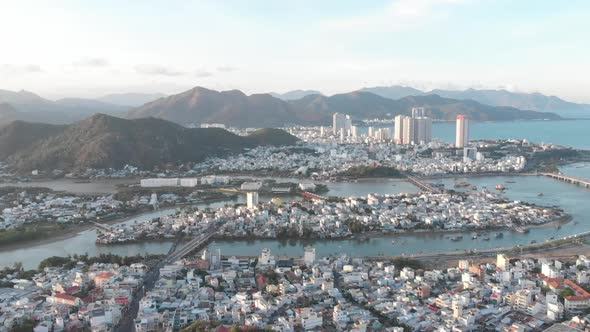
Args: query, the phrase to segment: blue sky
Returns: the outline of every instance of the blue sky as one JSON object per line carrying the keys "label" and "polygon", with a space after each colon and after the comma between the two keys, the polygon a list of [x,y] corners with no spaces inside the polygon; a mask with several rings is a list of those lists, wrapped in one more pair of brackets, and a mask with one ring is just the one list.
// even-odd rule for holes
{"label": "blue sky", "polygon": [[364,86],[403,84],[421,88],[499,88],[527,92],[537,91],[580,102],[590,102],[590,43],[587,36],[590,31],[590,1],[517,0],[387,0],[370,1],[334,0],[264,1],[260,0],[226,1],[170,1],[136,0],[122,1],[0,0],[2,11],[0,15],[0,89],[27,89],[51,98],[69,96],[92,97],[113,92],[155,92],[174,93],[197,85],[218,89],[241,89],[248,93],[302,89],[316,89],[328,94],[351,91]]}

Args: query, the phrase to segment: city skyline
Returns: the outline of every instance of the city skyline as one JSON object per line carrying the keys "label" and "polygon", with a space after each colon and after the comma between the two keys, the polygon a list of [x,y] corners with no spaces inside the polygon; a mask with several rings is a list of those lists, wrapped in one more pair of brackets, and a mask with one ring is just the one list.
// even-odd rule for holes
{"label": "city skyline", "polygon": [[0,57],[0,88],[10,90],[25,89],[53,99],[64,97],[93,97],[118,92],[175,93],[194,86],[203,86],[218,90],[241,89],[248,93],[281,92],[296,89],[314,89],[330,94],[352,91],[362,87],[399,84],[424,89],[502,88],[512,91],[545,93],[576,102],[590,102],[585,92],[590,80],[578,74],[590,70],[588,47],[583,43],[590,6],[582,1],[563,3],[460,0],[382,1],[359,4],[351,1],[337,2],[271,3],[257,0],[248,4],[178,1],[164,5],[156,3],[140,5],[122,4],[108,1],[98,4],[63,1],[56,4],[31,1],[9,2],[3,7],[6,14],[0,25],[0,35],[7,46]]}

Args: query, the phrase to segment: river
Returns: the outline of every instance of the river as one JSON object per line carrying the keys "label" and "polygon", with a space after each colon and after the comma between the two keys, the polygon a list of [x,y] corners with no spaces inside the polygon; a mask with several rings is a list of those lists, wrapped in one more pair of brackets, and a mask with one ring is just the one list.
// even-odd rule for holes
{"label": "river", "polygon": [[[508,198],[544,205],[559,206],[573,216],[573,221],[558,229],[554,227],[533,229],[527,235],[503,230],[504,238],[496,239],[490,233],[491,241],[484,241],[481,236],[478,240],[471,240],[470,236],[464,236],[463,241],[454,242],[449,239],[447,234],[433,233],[416,233],[391,236],[375,237],[363,242],[355,240],[317,241],[313,244],[319,256],[343,253],[362,256],[409,254],[423,252],[444,252],[469,249],[503,247],[529,244],[532,240],[542,242],[551,237],[557,238],[590,230],[590,206],[581,203],[590,200],[590,190],[544,177],[530,176],[513,176],[511,177],[492,177],[450,178],[431,181],[444,183],[447,188],[452,188],[455,182],[466,181],[481,188],[485,186],[492,190],[498,184],[502,183],[508,188],[505,193]],[[61,256],[87,253],[91,255],[110,253],[125,255],[167,253],[172,242],[160,242],[138,243],[110,246],[95,246],[96,233],[92,228],[65,240],[23,248],[0,251],[0,266],[8,265],[20,260],[26,268],[35,268],[42,259],[51,256]],[[258,240],[254,241],[218,241],[210,243],[210,248],[215,249],[220,248],[223,255],[258,255],[263,248],[269,248],[277,255],[297,256],[303,254],[303,248],[311,243],[296,241]],[[330,189],[329,195],[344,196],[365,196],[370,193],[394,193],[417,192],[417,188],[405,181],[393,180],[365,180],[356,182],[327,183]],[[125,223],[140,222],[174,211],[170,209],[157,211],[130,219]],[[244,197],[238,196],[237,200],[198,205],[202,208],[208,206],[214,208],[225,204],[244,203]],[[590,172],[590,164],[574,164],[565,169],[584,170]],[[261,200],[268,200],[272,196],[261,196]],[[285,201],[295,197],[284,197]],[[392,245],[392,237],[397,243]],[[281,182],[286,179],[276,179]]]}
{"label": "river", "polygon": [[[263,240],[257,241],[217,241],[210,244],[211,249],[220,248],[223,255],[258,255],[263,248],[270,248],[275,255],[298,256],[303,255],[303,248],[311,243],[315,248],[318,256],[333,255],[343,253],[355,256],[397,255],[424,252],[448,252],[456,250],[462,250],[504,247],[510,247],[516,245],[527,245],[533,240],[540,243],[551,237],[557,238],[590,230],[590,207],[580,202],[587,202],[590,198],[590,190],[585,189],[544,177],[528,176],[513,176],[511,177],[485,177],[446,179],[435,181],[444,183],[447,187],[452,188],[455,181],[459,182],[466,181],[481,188],[485,186],[493,190],[496,184],[502,183],[507,187],[506,196],[514,200],[520,200],[543,205],[553,205],[560,206],[573,217],[572,222],[565,224],[559,230],[555,227],[532,229],[527,234],[523,234],[511,231],[502,231],[504,237],[497,239],[490,233],[490,241],[484,241],[482,236],[472,241],[470,236],[465,236],[462,241],[455,242],[450,240],[446,234],[436,233],[418,233],[379,237],[372,238],[365,242],[356,240],[320,241],[313,243],[294,241]],[[381,183],[375,183],[376,191],[382,191],[388,186]],[[346,194],[354,195],[350,190]],[[397,242],[392,244],[392,238]]]}

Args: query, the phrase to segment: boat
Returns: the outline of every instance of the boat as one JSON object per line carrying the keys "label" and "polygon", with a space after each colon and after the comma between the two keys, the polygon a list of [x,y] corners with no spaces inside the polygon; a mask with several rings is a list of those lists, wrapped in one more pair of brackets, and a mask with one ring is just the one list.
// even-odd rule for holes
{"label": "boat", "polygon": [[472,190],[477,190],[477,186],[473,185],[469,188]]}
{"label": "boat", "polygon": [[513,184],[517,182],[512,180],[508,180],[504,182],[506,183]]}
{"label": "boat", "polygon": [[495,234],[495,238],[502,238],[503,237],[503,233],[499,232]]}
{"label": "boat", "polygon": [[461,241],[463,238],[463,236],[455,236],[451,238],[451,240],[457,242],[457,241]]}
{"label": "boat", "polygon": [[472,240],[474,240],[478,238],[477,234],[473,234],[475,235],[472,235]]}
{"label": "boat", "polygon": [[521,227],[516,227],[513,229],[517,232],[522,233],[528,233],[529,231],[528,229]]}
{"label": "boat", "polygon": [[542,193],[540,193],[536,196],[541,197],[545,195]]}
{"label": "boat", "polygon": [[501,191],[505,190],[506,188],[503,184],[499,184],[495,186],[495,189]]}
{"label": "boat", "polygon": [[491,239],[488,237],[484,237],[483,239],[484,241],[488,241]]}
{"label": "boat", "polygon": [[392,240],[391,243],[393,245],[396,243],[395,240]]}
{"label": "boat", "polygon": [[455,184],[454,185],[455,188],[470,187],[471,185],[470,183],[463,181]]}
{"label": "boat", "polygon": [[530,244],[534,244],[538,242],[536,240],[532,240],[531,239]]}

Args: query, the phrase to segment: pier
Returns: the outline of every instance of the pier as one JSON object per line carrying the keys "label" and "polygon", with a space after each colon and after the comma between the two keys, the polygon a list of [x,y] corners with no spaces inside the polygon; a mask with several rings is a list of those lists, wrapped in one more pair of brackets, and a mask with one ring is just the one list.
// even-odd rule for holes
{"label": "pier", "polygon": [[586,188],[590,188],[590,180],[580,178],[557,173],[539,173],[539,175],[541,175],[545,176],[565,182],[569,183]]}

